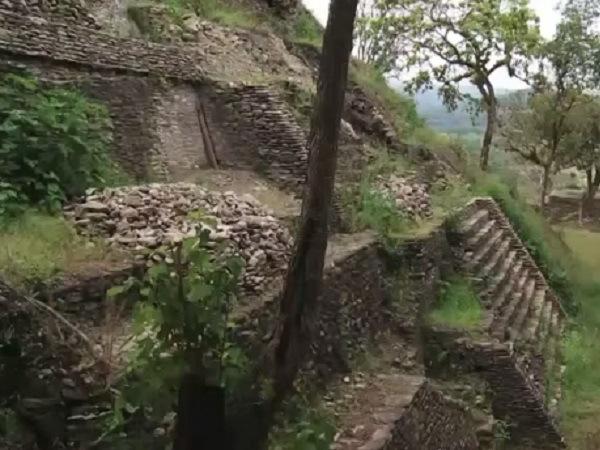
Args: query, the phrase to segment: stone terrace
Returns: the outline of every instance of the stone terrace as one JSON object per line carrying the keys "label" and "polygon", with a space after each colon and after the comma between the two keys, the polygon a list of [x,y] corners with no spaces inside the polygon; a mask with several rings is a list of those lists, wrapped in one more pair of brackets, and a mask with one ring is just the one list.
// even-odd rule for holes
{"label": "stone terrace", "polygon": [[476,346],[478,354],[485,355],[478,359],[478,364],[487,369],[491,384],[496,391],[495,407],[514,420],[516,428],[515,434],[525,439],[539,439],[534,430],[543,430],[546,448],[561,448],[563,443],[552,416],[556,411],[561,395],[561,381],[563,368],[561,360],[561,345],[565,316],[559,301],[523,243],[500,208],[492,199],[475,199],[464,211],[458,231],[462,243],[459,252],[459,266],[472,276],[478,289],[480,298],[485,310],[484,328],[498,345]]}

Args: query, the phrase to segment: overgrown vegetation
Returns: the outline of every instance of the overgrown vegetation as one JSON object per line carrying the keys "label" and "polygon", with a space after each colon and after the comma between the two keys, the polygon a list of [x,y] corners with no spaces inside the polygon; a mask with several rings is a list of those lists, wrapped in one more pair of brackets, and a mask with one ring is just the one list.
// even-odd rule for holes
{"label": "overgrown vegetation", "polygon": [[388,118],[393,121],[394,126],[397,132],[402,136],[409,136],[415,129],[424,125],[422,119],[418,116],[415,102],[411,99],[403,95],[389,85],[384,75],[372,66],[356,61],[354,61],[351,67],[350,76],[352,81],[359,85],[366,93],[371,98],[375,100],[383,109],[388,114]]}
{"label": "overgrown vegetation", "polygon": [[225,0],[168,0],[162,3],[166,5],[171,16],[176,22],[180,24],[193,12],[202,19],[233,27],[253,29],[259,27],[264,21],[255,12]]}
{"label": "overgrown vegetation", "polygon": [[443,289],[441,297],[437,306],[430,314],[430,320],[435,324],[468,330],[472,330],[476,329],[480,326],[482,318],[482,310],[479,299],[468,280],[460,277],[456,277],[448,281],[447,285]]}
{"label": "overgrown vegetation", "polygon": [[155,423],[160,423],[176,402],[177,391],[183,376],[189,374],[197,376],[208,385],[231,389],[242,372],[249,368],[249,362],[242,351],[232,343],[229,326],[229,314],[236,296],[238,280],[242,269],[241,258],[226,255],[225,247],[211,248],[209,244],[209,232],[205,229],[195,238],[186,239],[169,252],[169,256],[165,261],[150,268],[143,282],[131,279],[123,285],[112,288],[108,294],[115,302],[137,303],[134,328],[135,344],[127,369],[126,375],[120,385],[113,415],[109,421],[107,434],[121,430],[140,413]]}
{"label": "overgrown vegetation", "polygon": [[285,417],[285,421],[274,428],[269,437],[269,450],[326,450],[330,449],[335,437],[336,429],[334,420],[324,409],[314,406],[316,402],[298,394],[286,404],[282,412],[282,417]]}
{"label": "overgrown vegetation", "polygon": [[0,216],[17,215],[31,204],[55,212],[67,198],[82,194],[89,186],[103,186],[109,178],[114,178],[117,170],[108,155],[108,146],[110,139],[110,124],[106,108],[89,100],[77,91],[44,87],[35,78],[25,75],[9,74],[0,79],[0,154],[2,161],[0,165]]}
{"label": "overgrown vegetation", "polygon": [[16,287],[23,288],[31,287],[40,282],[48,281],[58,274],[69,271],[76,271],[86,264],[101,261],[109,262],[119,257],[114,252],[110,252],[107,247],[98,242],[87,241],[77,235],[75,231],[64,219],[47,215],[33,210],[28,210],[19,217],[4,224],[0,225],[0,274],[7,282]]}

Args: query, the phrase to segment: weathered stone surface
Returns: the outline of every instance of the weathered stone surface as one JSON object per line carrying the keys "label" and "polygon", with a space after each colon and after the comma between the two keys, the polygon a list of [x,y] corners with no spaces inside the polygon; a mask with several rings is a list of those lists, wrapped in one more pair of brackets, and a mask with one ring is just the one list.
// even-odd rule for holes
{"label": "weathered stone surface", "polygon": [[269,282],[285,273],[292,242],[292,238],[288,230],[250,195],[239,197],[232,192],[211,192],[192,184],[179,183],[175,184],[152,184],[144,186],[115,188],[97,192],[91,191],[81,203],[69,205],[65,210],[67,217],[71,218],[81,233],[93,236],[102,236],[115,245],[135,252],[141,257],[161,261],[164,253],[152,251],[195,235],[200,221],[205,220],[205,227],[210,228],[213,242],[227,242],[234,253],[239,254],[246,262],[243,278],[243,287],[250,292],[261,293]]}
{"label": "weathered stone surface", "polygon": [[379,176],[376,182],[376,188],[381,192],[390,197],[393,201],[398,209],[411,219],[419,219],[428,218],[433,215],[430,196],[426,184],[418,183],[407,178],[393,174],[387,177]]}

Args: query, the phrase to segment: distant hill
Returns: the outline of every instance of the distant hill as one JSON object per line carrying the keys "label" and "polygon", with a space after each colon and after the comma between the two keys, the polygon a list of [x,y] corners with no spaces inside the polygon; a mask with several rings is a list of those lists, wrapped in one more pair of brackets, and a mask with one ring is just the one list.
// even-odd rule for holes
{"label": "distant hill", "polygon": [[[460,105],[456,111],[449,112],[443,104],[436,89],[420,93],[414,97],[419,115],[424,118],[428,125],[434,129],[442,132],[462,135],[473,134],[482,134],[485,127],[485,115],[480,115],[473,121],[470,115],[465,109],[464,105]],[[476,97],[480,97],[479,93],[475,87],[466,85],[461,87],[461,91]],[[496,92],[499,97],[509,96],[513,91],[506,89],[501,89]],[[391,84],[397,89],[404,92],[403,87],[401,83],[392,81]]]}

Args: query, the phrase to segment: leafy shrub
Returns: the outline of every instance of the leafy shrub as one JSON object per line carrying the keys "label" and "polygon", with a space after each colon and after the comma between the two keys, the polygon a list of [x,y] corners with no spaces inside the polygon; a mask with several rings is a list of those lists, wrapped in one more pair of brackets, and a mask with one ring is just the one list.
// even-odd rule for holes
{"label": "leafy shrub", "polygon": [[88,100],[78,92],[55,88],[49,89],[42,87],[38,81],[28,76],[9,74],[0,80],[0,181],[0,215],[18,212],[27,204],[37,205],[55,211],[66,198],[82,194],[87,187],[102,185],[106,176],[112,172],[114,167],[108,156],[107,149],[110,137],[108,113],[102,106]]}
{"label": "leafy shrub", "polygon": [[136,301],[137,311],[135,323],[136,343],[113,415],[108,426],[111,431],[124,425],[126,416],[142,410],[156,420],[161,420],[167,412],[171,411],[182,374],[191,372],[203,374],[207,382],[214,382],[229,388],[232,380],[241,379],[240,373],[248,369],[248,360],[239,348],[235,347],[230,340],[228,317],[236,294],[242,263],[240,258],[228,256],[224,248],[212,249],[209,244],[209,232],[205,229],[195,238],[187,239],[168,252],[167,260],[150,268],[142,282],[131,279],[123,285],[112,288],[107,295],[112,298],[122,302]]}
{"label": "leafy shrub", "polygon": [[314,402],[299,394],[285,405],[282,415],[288,419],[284,423],[278,424],[269,436],[269,450],[326,450],[330,449],[335,437],[336,427],[331,417],[325,412],[323,408],[314,406]]}
{"label": "leafy shrub", "polygon": [[460,278],[453,278],[444,289],[438,305],[430,314],[430,318],[434,323],[464,329],[475,329],[480,325],[482,317],[482,311],[480,302],[471,285],[467,280]]}

